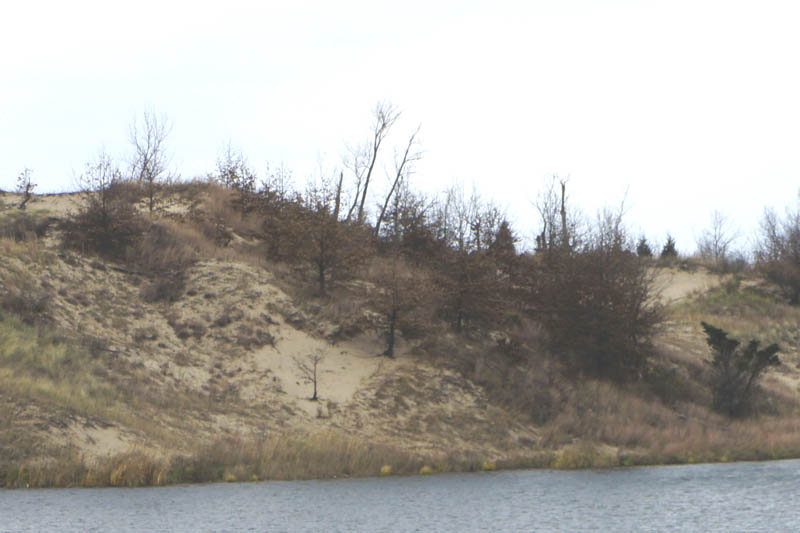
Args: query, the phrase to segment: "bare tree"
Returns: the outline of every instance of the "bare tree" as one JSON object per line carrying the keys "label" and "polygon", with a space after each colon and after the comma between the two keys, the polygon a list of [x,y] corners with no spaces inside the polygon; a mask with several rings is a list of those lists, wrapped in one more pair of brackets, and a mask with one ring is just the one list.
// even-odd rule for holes
{"label": "bare tree", "polygon": [[590,242],[591,248],[621,251],[631,251],[634,247],[634,242],[624,225],[623,220],[626,213],[625,202],[627,198],[627,192],[618,207],[614,209],[609,207],[604,208],[598,212],[596,225],[593,231],[587,232]]}
{"label": "bare tree", "polygon": [[558,248],[565,249],[573,249],[578,243],[578,232],[579,220],[573,212],[567,209],[568,198],[566,191],[567,180],[554,175],[549,184],[538,196],[535,206],[540,216],[542,224],[541,232],[536,237],[536,251],[547,251]]}
{"label": "bare tree", "polygon": [[157,115],[151,110],[144,110],[141,119],[134,119],[130,125],[129,140],[134,150],[130,163],[130,171],[132,179],[138,183],[142,188],[150,214],[154,211],[157,200],[157,194],[160,182],[168,178],[169,174],[168,168],[169,162],[165,142],[173,126],[165,115]]}
{"label": "bare tree", "polygon": [[411,135],[402,156],[399,160],[395,157],[395,175],[380,212],[377,220],[374,232],[377,237],[380,232],[380,228],[385,216],[388,207],[394,194],[395,194],[403,180],[407,180],[409,175],[412,171],[411,167],[414,162],[422,158],[422,153],[418,150],[411,151],[417,143],[417,138],[421,126],[418,126],[416,130]]}
{"label": "bare tree", "polygon": [[787,209],[785,216],[782,220],[773,209],[766,209],[761,224],[761,229],[757,244],[756,257],[759,268],[769,280],[778,285],[784,294],[792,305],[800,305],[800,206],[794,210]]}
{"label": "bare tree", "polygon": [[371,179],[378,157],[381,145],[400,115],[398,111],[388,102],[379,102],[374,109],[374,120],[371,138],[365,146],[351,151],[352,160],[350,166],[356,177],[356,191],[353,204],[348,213],[348,220],[358,204],[356,221],[360,223],[364,221],[366,199]]}
{"label": "bare tree", "polygon": [[721,212],[716,210],[712,213],[711,220],[711,226],[700,235],[697,240],[698,250],[701,257],[712,261],[717,266],[724,266],[729,257],[731,245],[737,237],[737,232],[730,229],[729,219]]}
{"label": "bare tree", "polygon": [[122,183],[122,174],[116,161],[104,151],[101,150],[95,160],[86,163],[84,172],[77,177],[78,187],[83,196],[86,209],[97,212],[104,226],[112,216],[113,205],[120,195],[113,189]]}
{"label": "bare tree", "polygon": [[18,207],[20,209],[25,209],[26,205],[31,199],[33,191],[37,185],[32,180],[32,169],[26,168],[18,175],[17,182],[16,191],[23,196]]}
{"label": "bare tree", "polygon": [[318,401],[318,396],[319,370],[319,365],[325,358],[321,351],[317,350],[316,352],[307,355],[305,359],[294,357],[294,361],[297,368],[300,372],[302,377],[305,381],[313,384],[313,394],[310,399],[312,401]]}

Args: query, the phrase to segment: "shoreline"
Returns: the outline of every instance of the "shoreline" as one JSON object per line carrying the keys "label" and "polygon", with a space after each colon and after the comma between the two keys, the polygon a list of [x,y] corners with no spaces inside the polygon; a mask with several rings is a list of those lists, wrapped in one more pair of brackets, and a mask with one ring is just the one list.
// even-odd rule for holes
{"label": "shoreline", "polygon": [[[299,455],[265,462],[265,456],[244,456],[222,463],[211,455],[175,456],[169,459],[158,458],[141,451],[129,451],[91,461],[76,456],[62,461],[42,461],[0,466],[0,488],[8,489],[41,488],[73,488],[146,487],[243,482],[318,480],[389,477],[522,470],[546,470],[559,471],[604,469],[775,461],[800,459],[800,449],[770,450],[761,449],[718,452],[711,451],[665,456],[661,454],[634,453],[602,454],[596,446],[586,444],[499,460],[448,457],[437,460],[411,456],[401,451],[374,445],[355,444],[346,438],[338,442],[354,451],[361,446],[373,453],[379,447],[383,452],[357,456],[352,453],[332,455],[328,451],[306,446],[306,461],[301,463]],[[243,444],[243,446],[263,450],[268,444]],[[288,462],[303,466],[295,469],[286,468]],[[288,445],[297,436],[279,440]],[[277,452],[291,454],[290,448]]]}

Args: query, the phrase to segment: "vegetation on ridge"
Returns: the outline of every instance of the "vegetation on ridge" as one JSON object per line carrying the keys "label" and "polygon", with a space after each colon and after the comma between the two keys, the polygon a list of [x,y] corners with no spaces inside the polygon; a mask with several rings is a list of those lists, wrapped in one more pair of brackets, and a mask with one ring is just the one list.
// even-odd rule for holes
{"label": "vegetation on ridge", "polygon": [[[554,179],[534,205],[542,221],[534,250],[520,250],[518,234],[500,208],[456,186],[433,198],[414,191],[410,178],[416,158],[416,131],[397,157],[386,193],[375,200],[377,160],[397,119],[395,110],[380,106],[367,148],[354,152],[347,168],[296,189],[282,170],[260,182],[244,157],[229,146],[209,180],[173,181],[162,151],[169,128],[150,115],[133,135],[161,136],[158,143],[136,143],[135,162],[125,169],[104,153],[86,166],[76,205],[69,215],[37,212],[37,196],[10,203],[0,215],[0,402],[0,485],[13,486],[162,484],[172,482],[379,474],[387,465],[392,473],[521,466],[577,467],[785,457],[800,454],[796,391],[799,338],[792,273],[800,267],[792,248],[797,218],[768,215],[754,269],[736,262],[723,227],[707,234],[706,254],[692,262],[680,257],[671,236],[662,248],[631,235],[623,220],[624,207],[602,212],[593,222],[569,203],[567,183]],[[332,354],[377,333],[381,346],[368,355],[385,355],[344,402],[326,399]],[[673,303],[660,295],[664,277],[697,268],[704,261],[718,286]],[[282,356],[313,384],[314,411],[306,417],[274,372]],[[123,448],[110,458],[86,452],[69,433],[82,423],[87,443],[109,428],[142,449]],[[283,350],[301,341],[330,350],[327,357],[311,348],[294,365]],[[727,332],[771,345],[738,347]]]}

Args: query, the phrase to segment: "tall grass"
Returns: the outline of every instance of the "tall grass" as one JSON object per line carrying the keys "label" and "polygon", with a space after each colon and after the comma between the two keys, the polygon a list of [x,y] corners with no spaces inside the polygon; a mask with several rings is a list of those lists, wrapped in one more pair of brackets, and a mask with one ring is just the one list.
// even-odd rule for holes
{"label": "tall grass", "polygon": [[389,446],[365,442],[337,432],[330,431],[310,434],[292,433],[257,441],[247,441],[235,438],[218,440],[198,447],[194,453],[187,455],[177,455],[167,458],[136,450],[94,460],[88,460],[73,452],[66,451],[60,456],[47,461],[0,464],[0,486],[8,487],[103,486],[142,486],[197,482],[280,480],[361,476],[378,476],[385,465],[390,465],[392,473],[407,474],[418,472],[424,463],[422,459]]}

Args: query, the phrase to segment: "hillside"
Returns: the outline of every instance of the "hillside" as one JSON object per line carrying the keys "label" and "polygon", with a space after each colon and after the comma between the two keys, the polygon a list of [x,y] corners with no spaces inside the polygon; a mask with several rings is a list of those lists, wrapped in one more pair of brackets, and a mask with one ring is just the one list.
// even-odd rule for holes
{"label": "hillside", "polygon": [[[82,205],[80,195],[36,195],[22,212],[16,194],[0,195],[0,217],[6,230],[0,246],[0,486],[156,484],[185,481],[376,475],[387,465],[393,473],[417,472],[425,465],[439,471],[524,466],[574,467],[800,456],[797,392],[800,385],[800,311],[779,302],[768,284],[751,273],[723,276],[692,265],[653,266],[668,318],[655,337],[650,373],[639,383],[623,384],[567,373],[532,333],[525,338],[525,361],[499,361],[497,354],[512,331],[497,330],[483,336],[440,329],[398,338],[394,357],[386,357],[381,315],[371,303],[371,295],[382,288],[360,276],[340,281],[323,296],[310,291],[313,275],[293,265],[269,259],[258,227],[229,207],[234,198],[218,188],[197,186],[169,192],[153,216],[168,237],[125,261],[64,244],[65,223]],[[711,411],[707,379],[709,352],[699,321],[709,321],[737,335],[781,343],[781,365],[767,371],[756,416],[732,420]],[[178,257],[181,273],[141,267],[148,254]],[[318,373],[319,401],[311,401],[312,384],[302,366],[313,353],[322,356]]]}

